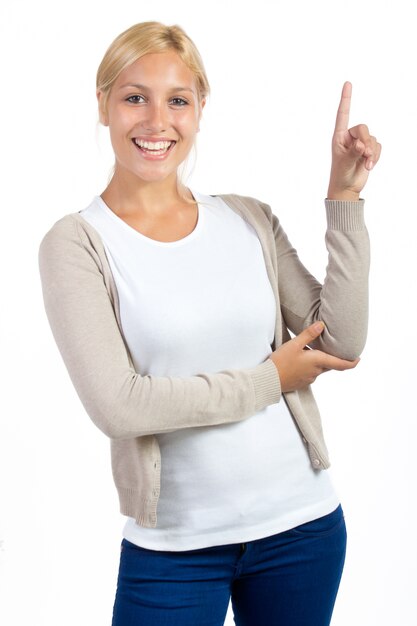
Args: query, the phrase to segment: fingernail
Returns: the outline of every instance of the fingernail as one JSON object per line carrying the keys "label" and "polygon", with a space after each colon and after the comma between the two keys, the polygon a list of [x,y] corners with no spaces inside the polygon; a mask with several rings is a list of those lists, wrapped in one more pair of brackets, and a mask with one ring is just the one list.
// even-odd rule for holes
{"label": "fingernail", "polygon": [[374,167],[374,163],[373,161],[369,161],[368,166],[368,170],[370,170]]}
{"label": "fingernail", "polygon": [[316,331],[320,331],[324,328],[324,324],[323,322],[319,322],[315,324],[314,328]]}

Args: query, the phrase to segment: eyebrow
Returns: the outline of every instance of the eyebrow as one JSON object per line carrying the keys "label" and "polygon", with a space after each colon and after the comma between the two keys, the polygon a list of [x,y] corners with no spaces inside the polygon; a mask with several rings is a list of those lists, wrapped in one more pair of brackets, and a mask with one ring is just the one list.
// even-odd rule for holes
{"label": "eyebrow", "polygon": [[[140,89],[148,90],[149,89],[146,85],[138,84],[125,84],[120,87],[120,89],[123,89],[128,87],[132,87]],[[178,87],[173,87],[168,91],[189,91],[193,93],[194,93],[194,90],[189,87],[183,86],[176,86]]]}

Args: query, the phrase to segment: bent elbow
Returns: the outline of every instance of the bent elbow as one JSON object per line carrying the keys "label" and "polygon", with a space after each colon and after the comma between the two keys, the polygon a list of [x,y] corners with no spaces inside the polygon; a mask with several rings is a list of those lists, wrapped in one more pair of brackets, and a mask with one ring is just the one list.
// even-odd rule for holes
{"label": "bent elbow", "polygon": [[109,439],[118,440],[126,438],[126,434],[124,430],[122,430],[118,424],[113,421],[107,420],[99,425],[96,421],[95,424]]}
{"label": "bent elbow", "polygon": [[119,378],[113,378],[111,383],[100,378],[95,379],[95,384],[88,384],[85,378],[83,384],[78,386],[78,393],[86,411],[95,426],[109,438],[114,440],[127,439],[147,435],[151,424],[152,406],[148,399],[142,384],[143,379],[136,373],[129,370]]}
{"label": "bent elbow", "polygon": [[[326,335],[315,340],[310,346],[314,348],[341,359],[349,361],[353,361],[361,355],[365,346],[366,340],[366,335],[362,337],[358,335],[354,337],[331,337],[328,332]],[[322,334],[326,333],[325,329]]]}
{"label": "bent elbow", "polygon": [[122,424],[113,416],[112,418],[102,419],[98,420],[90,415],[93,422],[109,439],[117,440],[133,438],[141,436],[147,433],[145,433],[135,429],[134,432],[131,428],[127,428]]}
{"label": "bent elbow", "polygon": [[338,357],[339,358],[348,361],[353,361],[360,357],[362,350],[352,350],[351,347],[343,350],[339,351],[334,355]]}
{"label": "bent elbow", "polygon": [[89,403],[85,401],[84,407],[95,426],[105,435],[110,439],[117,440],[135,437],[145,434],[137,425],[133,426],[130,419],[124,419],[121,413],[121,405],[117,406],[112,402],[103,402],[103,398],[100,403],[96,402]]}

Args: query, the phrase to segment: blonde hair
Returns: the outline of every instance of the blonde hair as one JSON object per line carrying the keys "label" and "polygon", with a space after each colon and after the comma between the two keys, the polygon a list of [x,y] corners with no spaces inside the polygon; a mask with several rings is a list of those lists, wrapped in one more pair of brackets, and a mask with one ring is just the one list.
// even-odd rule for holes
{"label": "blonde hair", "polygon": [[108,48],[98,68],[96,79],[96,90],[102,92],[102,106],[106,111],[108,98],[114,83],[124,69],[146,54],[174,50],[194,75],[199,106],[202,99],[210,95],[210,87],[200,53],[194,43],[181,27],[177,24],[169,26],[157,21],[148,21],[135,24],[117,36]]}

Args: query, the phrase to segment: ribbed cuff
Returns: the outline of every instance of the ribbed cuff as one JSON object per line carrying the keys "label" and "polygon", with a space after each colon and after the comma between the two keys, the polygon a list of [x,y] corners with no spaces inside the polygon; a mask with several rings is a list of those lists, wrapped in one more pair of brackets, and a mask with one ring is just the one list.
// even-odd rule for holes
{"label": "ribbed cuff", "polygon": [[325,202],[327,222],[328,229],[339,230],[365,230],[364,213],[364,208],[365,200],[361,198],[357,201],[339,200],[331,200],[326,198]]}
{"label": "ribbed cuff", "polygon": [[255,390],[255,413],[270,405],[279,402],[281,398],[281,384],[277,368],[272,360],[268,357],[264,362],[252,369],[252,378]]}

